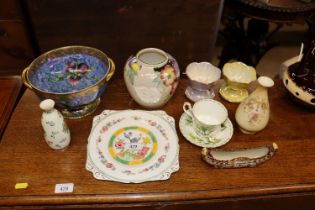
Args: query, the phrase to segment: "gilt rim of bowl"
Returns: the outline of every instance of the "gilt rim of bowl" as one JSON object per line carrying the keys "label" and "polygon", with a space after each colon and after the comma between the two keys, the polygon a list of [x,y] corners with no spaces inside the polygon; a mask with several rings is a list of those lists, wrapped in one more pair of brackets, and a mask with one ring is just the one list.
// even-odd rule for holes
{"label": "gilt rim of bowl", "polygon": [[[107,54],[98,49],[91,47],[79,45],[70,45],[72,46],[67,46],[53,49],[46,52],[42,54],[35,58],[27,68],[28,68],[26,76],[27,81],[28,81],[32,88],[39,92],[52,95],[64,95],[75,94],[83,92],[88,91],[92,88],[94,89],[96,87],[100,86],[108,74],[109,74],[112,67],[110,60],[111,60],[107,55]],[[65,50],[69,50],[73,49],[82,50],[87,50],[88,52],[87,54],[85,51],[86,55],[91,52],[95,54],[88,54],[94,56],[96,55],[98,59],[102,59],[100,60],[104,61],[105,58],[108,65],[108,69],[106,73],[101,79],[94,84],[86,87],[82,89],[70,92],[66,92],[62,93],[53,92],[45,91],[37,87],[31,83],[29,81],[29,72],[31,71],[35,71],[40,65],[40,61],[44,59],[46,59],[51,55],[60,51]]]}

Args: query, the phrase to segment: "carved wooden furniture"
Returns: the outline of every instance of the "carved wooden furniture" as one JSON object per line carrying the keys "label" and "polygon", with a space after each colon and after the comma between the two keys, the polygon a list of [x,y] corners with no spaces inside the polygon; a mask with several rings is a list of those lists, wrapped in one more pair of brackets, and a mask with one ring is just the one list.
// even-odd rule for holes
{"label": "carved wooden furniture", "polygon": [[[305,39],[300,41],[307,44],[315,34],[314,20],[315,16],[315,4],[313,1],[289,0],[271,0],[267,1],[247,0],[226,0],[224,6],[224,12],[222,18],[223,27],[222,34],[225,40],[223,49],[221,54],[219,67],[222,67],[227,61],[235,59],[241,61],[249,65],[256,66],[263,55],[270,49],[277,44],[270,41],[273,35],[285,24],[308,24],[309,29],[305,34]],[[277,26],[274,28],[270,28],[268,24],[272,22]]]}
{"label": "carved wooden furniture", "polygon": [[[181,68],[185,68],[190,62],[198,60],[203,61],[210,61],[215,42],[223,4],[223,0],[207,1],[202,0],[174,1],[163,0],[157,1],[135,0],[110,0],[104,1],[94,0],[84,1],[64,0],[49,1],[25,0],[27,10],[30,16],[30,21],[33,27],[33,31],[41,53],[59,47],[70,45],[85,45],[97,48],[105,52],[113,59],[117,66],[117,71],[122,71],[124,63],[130,55],[144,48],[151,47],[160,48],[174,56],[177,60]],[[117,73],[115,77],[123,75]]]}

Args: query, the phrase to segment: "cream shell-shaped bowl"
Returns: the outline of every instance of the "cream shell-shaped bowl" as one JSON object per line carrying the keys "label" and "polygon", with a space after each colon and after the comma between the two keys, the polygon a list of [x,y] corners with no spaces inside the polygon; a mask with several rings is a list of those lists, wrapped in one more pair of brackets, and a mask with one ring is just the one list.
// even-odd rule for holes
{"label": "cream shell-shaped bowl", "polygon": [[222,97],[226,100],[233,103],[239,103],[243,101],[248,95],[248,91],[246,89],[247,85],[256,80],[256,70],[254,67],[246,65],[246,64],[238,61],[236,62],[226,63],[223,67],[222,71],[223,77],[226,83],[222,85],[219,91]]}
{"label": "cream shell-shaped bowl", "polygon": [[247,85],[253,81],[256,80],[256,71],[254,67],[250,66],[247,65],[241,62],[232,62],[230,63],[226,63],[223,67],[222,72],[224,77],[228,80],[225,81],[230,84],[230,83],[235,84],[233,83],[237,83],[237,85]]}

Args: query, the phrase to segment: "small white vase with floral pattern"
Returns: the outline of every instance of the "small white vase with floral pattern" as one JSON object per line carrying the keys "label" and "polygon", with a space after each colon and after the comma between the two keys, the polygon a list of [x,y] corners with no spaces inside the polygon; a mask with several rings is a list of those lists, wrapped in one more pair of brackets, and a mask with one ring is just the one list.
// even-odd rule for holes
{"label": "small white vase with floral pattern", "polygon": [[139,51],[136,56],[130,56],[125,65],[124,70],[124,77],[125,83],[130,94],[137,103],[144,107],[149,108],[158,108],[162,106],[167,103],[174,93],[178,83],[180,75],[180,71],[176,60],[172,56],[165,52],[159,49],[155,48],[146,48]]}
{"label": "small white vase with floral pattern", "polygon": [[40,103],[40,107],[43,111],[42,115],[41,122],[44,132],[44,136],[47,143],[52,149],[57,149],[55,150],[64,149],[70,144],[70,133],[69,129],[66,124],[62,115],[59,111],[54,108],[55,103],[52,99],[49,99],[45,100]]}

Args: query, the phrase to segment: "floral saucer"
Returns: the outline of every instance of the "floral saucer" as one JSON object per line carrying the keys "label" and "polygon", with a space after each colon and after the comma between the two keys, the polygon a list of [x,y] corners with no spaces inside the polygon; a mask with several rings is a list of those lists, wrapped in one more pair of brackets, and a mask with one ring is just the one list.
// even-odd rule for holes
{"label": "floral saucer", "polygon": [[165,180],[170,178],[171,174],[179,170],[179,149],[178,138],[175,129],[175,120],[163,111],[153,111],[131,110],[118,111],[106,110],[104,112],[93,119],[93,126],[88,140],[87,153],[86,169],[91,172],[96,179],[104,180],[108,180],[126,183],[139,183],[149,181]]}
{"label": "floral saucer", "polygon": [[192,122],[192,118],[184,112],[181,116],[179,123],[179,127],[181,132],[186,139],[191,143],[200,147],[211,148],[213,148],[221,146],[227,143],[231,138],[233,134],[233,126],[230,120],[228,118],[221,126],[221,130],[209,138],[203,137],[197,135],[193,128]]}

